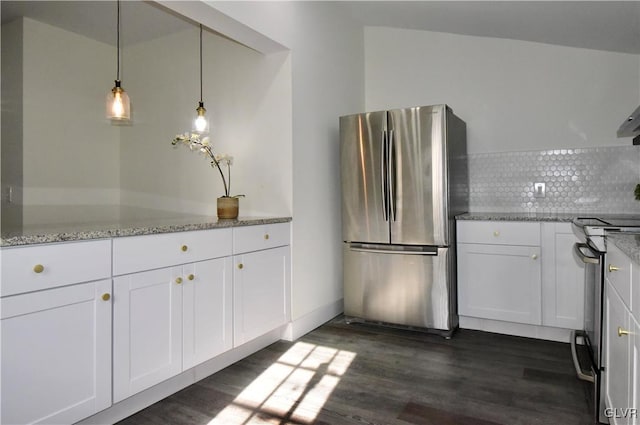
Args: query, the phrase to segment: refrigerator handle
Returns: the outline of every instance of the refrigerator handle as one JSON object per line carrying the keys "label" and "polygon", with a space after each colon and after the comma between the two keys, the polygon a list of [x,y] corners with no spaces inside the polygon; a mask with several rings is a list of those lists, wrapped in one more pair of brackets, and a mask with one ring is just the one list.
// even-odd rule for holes
{"label": "refrigerator handle", "polygon": [[396,188],[396,158],[395,139],[393,130],[389,130],[389,147],[388,158],[389,192],[389,200],[390,220],[396,221],[396,198],[395,194]]}
{"label": "refrigerator handle", "polygon": [[388,154],[387,149],[388,145],[387,140],[387,132],[383,130],[382,133],[382,137],[381,141],[382,145],[381,152],[381,182],[382,198],[383,216],[385,221],[389,221],[389,215],[388,217],[389,208],[388,201],[389,203],[388,188],[388,172],[387,168],[388,162]]}

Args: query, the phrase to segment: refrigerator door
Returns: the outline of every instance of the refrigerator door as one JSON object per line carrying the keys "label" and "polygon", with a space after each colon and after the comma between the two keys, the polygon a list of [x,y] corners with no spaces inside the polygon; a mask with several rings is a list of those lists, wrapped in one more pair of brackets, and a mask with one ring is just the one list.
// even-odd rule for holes
{"label": "refrigerator door", "polygon": [[388,163],[386,153],[386,112],[382,111],[340,117],[341,161],[343,241],[353,241],[383,243],[390,243],[389,226],[388,176],[386,170]]}
{"label": "refrigerator door", "polygon": [[448,263],[450,252],[448,248],[425,247],[407,252],[389,245],[377,247],[371,244],[350,244],[344,243],[344,280],[345,284],[344,303],[344,315],[371,321],[449,331],[453,327],[450,308],[450,299],[451,295]]}
{"label": "refrigerator door", "polygon": [[446,105],[436,105],[425,107],[418,107],[389,111],[388,128],[390,151],[391,244],[398,244],[449,246],[448,226],[448,199],[446,175],[447,169],[445,135],[446,137]]}

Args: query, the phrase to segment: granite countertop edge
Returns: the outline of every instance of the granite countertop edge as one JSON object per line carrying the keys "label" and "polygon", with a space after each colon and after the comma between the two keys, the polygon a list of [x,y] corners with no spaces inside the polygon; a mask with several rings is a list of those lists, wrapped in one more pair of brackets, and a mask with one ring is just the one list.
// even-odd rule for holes
{"label": "granite countertop edge", "polygon": [[170,223],[165,224],[151,225],[107,226],[103,229],[68,231],[37,232],[33,234],[9,235],[0,238],[0,247],[8,247],[60,242],[93,240],[132,236],[148,235],[177,232],[205,230],[223,228],[227,228],[291,222],[293,217],[271,217],[269,218],[252,218],[224,219],[213,221],[174,224]]}
{"label": "granite countertop edge", "polygon": [[481,212],[469,212],[455,216],[456,220],[465,221],[518,221],[541,222],[570,222],[580,214],[572,213],[528,213],[524,212],[520,213]]}
{"label": "granite countertop edge", "polygon": [[632,259],[635,263],[640,263],[640,235],[619,233],[608,233],[606,239],[607,243],[611,242],[617,247],[626,255]]}

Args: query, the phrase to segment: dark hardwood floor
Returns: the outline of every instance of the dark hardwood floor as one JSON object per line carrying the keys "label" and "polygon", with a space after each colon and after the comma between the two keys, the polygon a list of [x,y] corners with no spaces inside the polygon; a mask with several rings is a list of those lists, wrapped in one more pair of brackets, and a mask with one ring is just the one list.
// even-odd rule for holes
{"label": "dark hardwood floor", "polygon": [[436,335],[358,324],[348,325],[339,317],[294,342],[278,342],[122,421],[121,425],[178,424],[182,425],[233,424],[332,424],[525,425],[590,425],[587,386],[575,378],[568,344],[557,343],[460,329],[450,341]]}

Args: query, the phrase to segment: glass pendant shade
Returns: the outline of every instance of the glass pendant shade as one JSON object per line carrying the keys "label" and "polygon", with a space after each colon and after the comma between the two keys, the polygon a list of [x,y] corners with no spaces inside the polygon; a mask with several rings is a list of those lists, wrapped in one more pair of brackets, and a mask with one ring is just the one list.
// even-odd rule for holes
{"label": "glass pendant shade", "polygon": [[196,109],[197,115],[193,123],[192,132],[199,134],[209,134],[209,122],[206,117],[206,110],[204,106],[203,102],[199,102],[198,108]]}
{"label": "glass pendant shade", "polygon": [[130,101],[128,95],[121,86],[120,81],[116,80],[115,85],[107,94],[106,101],[106,114],[108,119],[118,121],[125,121],[130,119]]}

